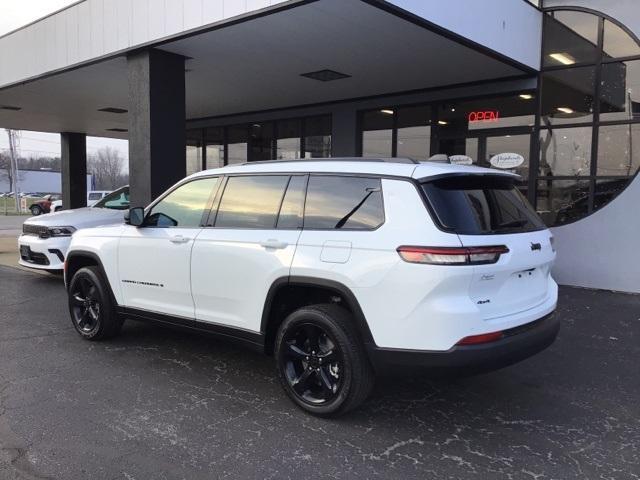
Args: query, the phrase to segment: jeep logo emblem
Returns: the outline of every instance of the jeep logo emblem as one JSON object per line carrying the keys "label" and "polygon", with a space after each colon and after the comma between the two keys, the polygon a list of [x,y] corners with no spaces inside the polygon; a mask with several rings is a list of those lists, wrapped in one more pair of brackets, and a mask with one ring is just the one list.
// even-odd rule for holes
{"label": "jeep logo emblem", "polygon": [[534,251],[541,251],[542,248],[540,243],[531,243],[531,250]]}

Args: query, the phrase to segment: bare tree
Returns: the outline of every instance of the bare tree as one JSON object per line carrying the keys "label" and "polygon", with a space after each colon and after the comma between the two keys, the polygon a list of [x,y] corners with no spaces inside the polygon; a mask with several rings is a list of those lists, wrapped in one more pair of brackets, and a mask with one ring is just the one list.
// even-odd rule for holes
{"label": "bare tree", "polygon": [[120,152],[109,146],[101,147],[95,154],[88,156],[88,172],[94,175],[96,188],[102,190],[112,190],[118,188],[126,181],[126,176],[122,174],[124,163],[124,159]]}

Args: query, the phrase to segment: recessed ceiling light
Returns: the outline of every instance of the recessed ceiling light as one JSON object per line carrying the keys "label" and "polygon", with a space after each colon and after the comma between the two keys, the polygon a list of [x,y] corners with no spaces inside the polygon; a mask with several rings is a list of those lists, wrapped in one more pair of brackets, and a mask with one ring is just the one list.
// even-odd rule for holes
{"label": "recessed ceiling light", "polygon": [[520,98],[525,100],[529,100],[533,98],[533,95],[531,94],[520,94],[519,96]]}
{"label": "recessed ceiling light", "polygon": [[394,111],[390,109],[384,109],[380,110],[380,112],[385,114],[392,115],[394,114]]}
{"label": "recessed ceiling light", "polygon": [[451,108],[451,112],[455,112],[457,110],[455,108]]}
{"label": "recessed ceiling light", "polygon": [[563,113],[570,114],[574,113],[574,110],[568,107],[558,107],[557,110]]}
{"label": "recessed ceiling light", "polygon": [[108,128],[110,129],[106,129],[106,131],[117,132],[128,132],[128,129],[120,128]]}
{"label": "recessed ceiling light", "polygon": [[443,120],[439,120],[438,123],[440,125],[448,125],[448,122]]}
{"label": "recessed ceiling light", "polygon": [[1,109],[5,110],[18,111],[22,109],[22,107],[6,105],[2,105],[0,108]]}
{"label": "recessed ceiling light", "polygon": [[548,56],[560,63],[564,65],[571,65],[576,63],[575,59],[569,54],[567,53],[552,53]]}
{"label": "recessed ceiling light", "polygon": [[126,109],[114,107],[107,107],[103,108],[97,110],[103,112],[119,114],[123,114],[128,112],[128,110]]}
{"label": "recessed ceiling light", "polygon": [[350,75],[335,71],[333,70],[325,69],[320,71],[309,72],[301,74],[301,76],[324,82],[337,80],[351,77]]}

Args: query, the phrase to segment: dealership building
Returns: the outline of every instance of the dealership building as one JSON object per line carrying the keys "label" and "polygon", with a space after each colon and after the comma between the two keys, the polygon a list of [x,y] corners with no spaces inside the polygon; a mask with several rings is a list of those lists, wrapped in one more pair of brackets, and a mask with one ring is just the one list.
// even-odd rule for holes
{"label": "dealership building", "polygon": [[86,203],[86,135],[129,140],[129,166],[132,204],[143,205],[188,173],[229,164],[275,159],[351,156],[410,157],[421,160],[464,161],[493,168],[506,158],[521,177],[518,185],[553,231],[559,255],[554,274],[559,283],[640,293],[640,261],[636,244],[640,235],[640,115],[640,12],[637,0],[165,0],[84,0],[0,37],[0,127],[61,133],[64,203],[75,208]]}

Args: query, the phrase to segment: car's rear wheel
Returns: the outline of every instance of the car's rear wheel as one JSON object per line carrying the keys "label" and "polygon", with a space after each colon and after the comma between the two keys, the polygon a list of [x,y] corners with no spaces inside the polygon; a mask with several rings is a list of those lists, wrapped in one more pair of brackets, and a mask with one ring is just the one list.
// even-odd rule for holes
{"label": "car's rear wheel", "polygon": [[122,326],[122,321],[117,315],[108,288],[109,288],[98,267],[91,266],[82,268],[75,273],[69,285],[68,296],[69,309],[73,325],[77,332],[84,338],[88,340],[100,340],[112,337],[118,334]]}
{"label": "car's rear wheel", "polygon": [[323,416],[337,416],[357,407],[367,398],[374,384],[374,373],[354,325],[352,316],[344,309],[335,305],[315,305],[301,308],[289,315],[280,326],[276,340],[275,350],[279,377],[286,393],[298,406],[311,413]]}
{"label": "car's rear wheel", "polygon": [[42,208],[40,206],[36,205],[32,205],[30,208],[30,210],[33,216],[38,216],[42,214],[43,212]]}

